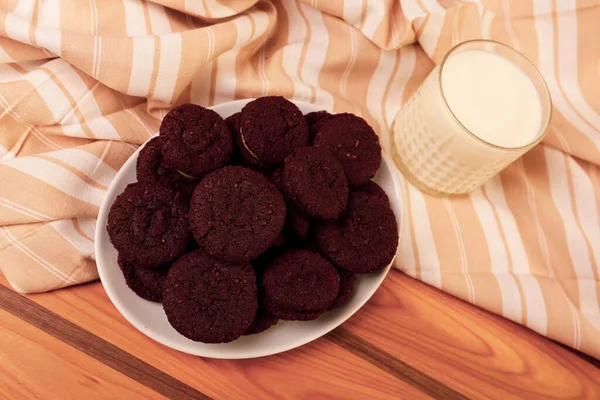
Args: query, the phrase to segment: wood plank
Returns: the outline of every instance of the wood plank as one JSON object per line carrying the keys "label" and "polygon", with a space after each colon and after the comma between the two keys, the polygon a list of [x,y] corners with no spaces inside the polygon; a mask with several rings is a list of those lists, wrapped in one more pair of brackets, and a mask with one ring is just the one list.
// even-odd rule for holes
{"label": "wood plank", "polygon": [[32,398],[47,399],[138,399],[164,399],[164,397],[133,380],[117,372],[91,357],[89,357],[51,336],[8,313],[0,310],[0,382],[0,398],[7,399]]}
{"label": "wood plank", "polygon": [[[436,380],[473,398],[539,397],[553,398],[596,396],[598,389],[598,370],[583,359],[552,342],[522,327],[483,311],[394,271],[388,277],[374,298],[341,328],[342,333],[329,335],[329,340],[339,346],[353,346],[352,352],[370,363],[374,363],[389,374],[419,387],[418,380],[423,378]],[[167,368],[168,373],[214,397],[227,393],[227,378],[222,384],[222,375],[234,374],[249,397],[264,396],[270,388],[256,388],[252,371],[264,363],[270,367],[260,375],[278,374],[281,369],[277,360],[271,365],[270,360],[286,359],[285,364],[295,364],[297,357],[306,357],[309,363],[320,364],[319,357],[324,347],[326,355],[332,353],[326,361],[336,371],[335,353],[338,349],[330,349],[318,341],[283,355],[248,361],[233,361],[204,360],[168,350],[135,331],[118,313],[109,302],[101,286],[97,283],[51,293],[29,296],[33,300],[54,310],[68,319],[97,333],[160,369]],[[327,372],[329,368],[325,368],[316,375],[325,374],[323,381],[339,379]],[[296,378],[301,382],[313,387],[311,376]],[[418,370],[422,376],[416,379],[406,375]],[[379,388],[381,397],[389,396],[390,391]],[[354,382],[355,375],[350,374],[347,381],[340,383]],[[351,339],[347,338],[343,331],[351,332]],[[294,368],[289,368],[288,374],[294,375]],[[199,368],[203,369],[201,376],[197,377]]]}
{"label": "wood plank", "polygon": [[265,393],[270,393],[276,398],[288,398],[292,399],[305,398],[349,399],[354,398],[375,399],[379,398],[394,399],[404,398],[409,399],[421,399],[430,397],[399,380],[403,385],[394,384],[388,377],[389,375],[328,341],[322,338],[301,348],[277,355],[251,360],[240,360],[218,364],[227,364],[232,373],[241,372],[255,384],[262,388]]}
{"label": "wood plank", "polygon": [[435,398],[452,399],[466,399],[466,397],[446,386],[415,368],[370,343],[345,329],[340,327],[329,333],[326,338],[366,360],[404,381],[409,383]]}
{"label": "wood plank", "polygon": [[500,317],[493,315],[400,273],[390,273],[374,297],[354,316],[343,325],[345,329],[415,368],[472,398],[531,398],[554,399],[581,398],[600,398],[600,370],[582,358],[534,332]]}
{"label": "wood plank", "polygon": [[33,326],[112,368],[163,395],[180,400],[194,399],[211,400],[206,395],[186,385],[113,345],[26,298],[15,293],[4,287],[0,286],[0,308],[1,308]]}
{"label": "wood plank", "polygon": [[110,302],[99,282],[49,293],[27,296],[33,301],[86,330],[130,353],[141,360],[209,396],[215,398],[256,398],[267,399],[320,397],[349,398],[357,396],[379,399],[391,399],[400,397],[427,398],[425,394],[399,379],[329,341],[322,339],[301,348],[279,355],[259,359],[238,361],[205,359],[177,352],[161,345],[141,334],[122,317]]}

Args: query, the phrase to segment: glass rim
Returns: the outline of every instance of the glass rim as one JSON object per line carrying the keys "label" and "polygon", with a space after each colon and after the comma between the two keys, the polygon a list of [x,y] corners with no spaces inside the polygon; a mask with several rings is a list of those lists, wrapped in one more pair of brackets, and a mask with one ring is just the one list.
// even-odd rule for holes
{"label": "glass rim", "polygon": [[[547,83],[536,66],[524,54],[510,46],[494,40],[486,39],[472,39],[460,43],[452,47],[444,56],[439,65],[438,72],[439,89],[445,107],[450,114],[453,120],[466,132],[471,136],[483,144],[488,145],[494,148],[506,151],[517,151],[527,149],[536,145],[542,141],[548,132],[553,113],[553,103]],[[522,146],[516,147],[508,147],[492,143],[485,140],[478,136],[466,127],[455,114],[452,110],[445,96],[442,83],[442,74],[444,65],[451,55],[457,51],[461,47],[475,43],[488,43],[502,47],[511,52],[515,53],[517,57],[523,59],[533,69],[538,80],[541,81],[544,89],[549,107],[548,117],[541,125],[535,140]]]}

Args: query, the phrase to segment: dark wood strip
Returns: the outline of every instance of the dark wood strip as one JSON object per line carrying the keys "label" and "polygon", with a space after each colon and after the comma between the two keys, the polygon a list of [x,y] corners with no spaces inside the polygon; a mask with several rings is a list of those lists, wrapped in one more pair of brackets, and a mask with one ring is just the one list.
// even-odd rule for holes
{"label": "dark wood strip", "polygon": [[62,341],[80,351],[162,395],[171,399],[211,399],[210,397],[191,387],[121,349],[47,309],[1,285],[0,286],[0,308]]}
{"label": "dark wood strip", "polygon": [[467,397],[452,389],[404,362],[398,359],[367,341],[345,329],[341,328],[337,328],[326,336],[326,338],[341,347],[349,351],[366,361],[420,390],[430,396],[437,399],[467,399]]}
{"label": "dark wood strip", "polygon": [[591,364],[595,367],[599,369],[600,369],[600,360],[597,359],[591,356],[581,352],[575,349],[563,344],[559,342],[553,341],[553,342],[557,344],[566,350]]}

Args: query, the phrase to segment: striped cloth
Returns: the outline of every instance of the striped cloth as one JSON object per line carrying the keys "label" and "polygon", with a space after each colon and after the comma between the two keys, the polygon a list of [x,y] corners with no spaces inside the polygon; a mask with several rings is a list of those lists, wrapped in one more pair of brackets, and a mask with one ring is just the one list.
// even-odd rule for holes
{"label": "striped cloth", "polygon": [[390,146],[389,129],[397,112],[432,68],[454,44],[473,38],[492,38],[521,50],[539,67],[550,88],[554,102],[554,119],[546,140],[495,179],[469,196],[444,198],[426,196],[401,179],[406,210],[397,267],[409,275],[595,357],[600,357],[600,174],[597,169],[600,159],[600,9],[597,0],[400,0],[158,0],[151,2],[136,0],[3,0],[0,7],[0,268],[16,290],[23,292],[47,291],[97,279],[93,250],[94,222],[105,191],[118,170],[137,147],[156,132],[161,119],[172,105],[190,101],[207,106],[231,100],[276,94],[363,116],[379,133],[384,149]]}

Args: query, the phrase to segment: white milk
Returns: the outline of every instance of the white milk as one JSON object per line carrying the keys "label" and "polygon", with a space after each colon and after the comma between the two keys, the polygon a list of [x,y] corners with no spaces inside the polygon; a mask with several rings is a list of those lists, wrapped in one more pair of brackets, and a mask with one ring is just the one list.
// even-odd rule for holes
{"label": "white milk", "polygon": [[542,105],[536,90],[528,76],[512,62],[494,53],[481,50],[470,50],[452,56],[447,61],[442,72],[441,84],[444,95],[451,110],[460,122],[471,132],[487,142],[504,147],[521,147],[535,140],[538,134],[542,120]]}
{"label": "white milk", "polygon": [[393,143],[391,153],[395,163],[410,181],[425,191],[436,194],[465,193],[470,192],[495,175],[535,145],[545,131],[551,112],[551,101],[545,84],[533,65],[513,49],[497,43],[482,41],[473,41],[461,44],[448,57],[442,67],[436,66],[422,84],[396,116],[393,127]]}

